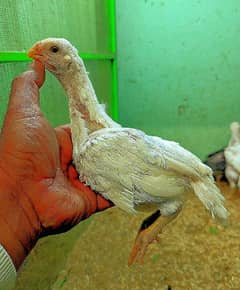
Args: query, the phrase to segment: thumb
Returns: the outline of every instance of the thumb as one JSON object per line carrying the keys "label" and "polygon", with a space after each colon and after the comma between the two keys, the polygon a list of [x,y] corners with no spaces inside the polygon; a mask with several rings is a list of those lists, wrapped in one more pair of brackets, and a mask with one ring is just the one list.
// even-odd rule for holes
{"label": "thumb", "polygon": [[37,85],[40,88],[43,84],[45,80],[45,68],[43,64],[40,62],[35,60],[30,64],[29,68],[29,72],[30,71],[34,72],[31,75],[32,79]]}

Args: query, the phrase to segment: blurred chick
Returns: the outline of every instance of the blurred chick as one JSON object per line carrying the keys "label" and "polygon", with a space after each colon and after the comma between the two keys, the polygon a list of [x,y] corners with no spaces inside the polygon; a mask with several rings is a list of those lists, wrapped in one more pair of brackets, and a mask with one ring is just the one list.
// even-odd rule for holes
{"label": "blurred chick", "polygon": [[225,157],[226,161],[226,165],[225,174],[231,188],[240,188],[240,178],[239,180],[240,172],[240,125],[238,122],[234,122],[230,124],[231,136],[229,143],[224,152]]}
{"label": "blurred chick", "polygon": [[129,213],[136,213],[141,209],[150,210],[154,207],[157,211],[144,221],[139,231],[129,259],[129,266],[135,261],[141,262],[148,246],[157,236],[167,224],[175,218],[181,210],[184,202],[186,192],[190,190],[194,192],[209,211],[212,216],[224,221],[228,218],[228,213],[224,206],[224,199],[214,182],[211,169],[202,163],[201,160],[175,142],[168,141],[154,136],[149,136],[139,130],[127,128],[123,128],[108,116],[98,101],[82,60],[79,56],[77,50],[65,39],[49,38],[36,43],[29,52],[29,56],[42,62],[51,73],[57,77],[68,95],[73,143],[73,158],[77,169],[80,174],[80,180],[85,182],[94,190],[100,193],[119,207]]}
{"label": "blurred chick", "polygon": [[208,155],[206,160],[203,162],[212,169],[213,173],[213,175],[216,181],[226,181],[225,170],[226,164],[224,152],[225,149],[222,149]]}

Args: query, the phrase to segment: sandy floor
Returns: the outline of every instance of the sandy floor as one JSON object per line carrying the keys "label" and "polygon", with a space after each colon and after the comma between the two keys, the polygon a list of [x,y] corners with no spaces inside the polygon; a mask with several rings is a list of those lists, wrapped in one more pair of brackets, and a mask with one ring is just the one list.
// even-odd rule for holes
{"label": "sandy floor", "polygon": [[69,256],[65,269],[58,277],[53,290],[112,290],[161,290],[165,289],[180,290],[187,290],[240,289],[240,193],[229,190],[224,184],[222,188],[227,200],[227,206],[231,213],[230,224],[227,230],[217,225],[211,220],[200,202],[193,196],[186,204],[182,212],[176,220],[166,228],[159,243],[150,246],[142,265],[135,265],[129,268],[126,263],[138,228],[141,223],[143,216],[136,218],[124,213],[116,208],[113,208],[95,216],[86,230],[77,241]]}
{"label": "sandy floor", "polygon": [[230,191],[226,185],[222,184],[221,186],[227,200],[226,204],[231,213],[230,224],[227,230],[217,225],[212,221],[200,202],[193,194],[177,219],[165,229],[158,244],[153,244],[149,248],[142,265],[127,266],[128,257],[139,226],[144,216],[134,217],[114,208],[94,216],[86,222],[82,223],[66,234],[42,239],[28,259],[19,277],[16,290],[139,290],[191,290],[240,289],[240,192]]}
{"label": "sandy floor", "polygon": [[80,238],[81,234],[85,231],[89,223],[91,223],[91,218],[83,222],[82,222],[71,230],[66,233],[60,235],[50,236],[40,240],[26,260],[24,264],[19,271],[16,286],[14,290],[50,290],[52,286],[56,280],[59,273],[65,267],[69,253],[71,253],[76,241]]}

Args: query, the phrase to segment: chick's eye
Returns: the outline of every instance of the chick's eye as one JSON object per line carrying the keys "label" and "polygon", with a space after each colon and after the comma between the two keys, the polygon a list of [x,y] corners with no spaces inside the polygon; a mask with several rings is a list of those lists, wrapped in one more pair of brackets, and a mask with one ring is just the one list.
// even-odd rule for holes
{"label": "chick's eye", "polygon": [[59,50],[60,49],[56,46],[51,47],[50,49],[53,53],[57,53]]}

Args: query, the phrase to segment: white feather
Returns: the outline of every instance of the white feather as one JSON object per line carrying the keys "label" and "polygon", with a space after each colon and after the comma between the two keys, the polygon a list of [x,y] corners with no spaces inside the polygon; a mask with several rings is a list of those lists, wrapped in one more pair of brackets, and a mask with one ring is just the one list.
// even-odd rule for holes
{"label": "white feather", "polygon": [[[59,53],[49,56],[49,49],[46,49],[49,67],[55,67],[53,73],[60,81],[69,97],[70,116],[74,151],[73,155],[75,164],[80,174],[80,178],[105,197],[110,199],[119,207],[130,212],[135,212],[139,206],[145,203],[157,205],[163,215],[172,215],[181,207],[185,192],[192,188],[196,194],[213,216],[226,219],[228,214],[224,206],[224,199],[219,190],[214,184],[211,169],[202,163],[197,157],[174,142],[167,141],[158,137],[148,136],[139,130],[123,128],[109,117],[99,103],[83,62],[79,57],[76,49],[66,40],[56,39],[41,41],[41,45],[45,44],[47,48],[56,43],[60,48]],[[61,60],[66,54],[70,56],[65,63]],[[64,52],[61,59],[61,51]]]}
{"label": "white feather", "polygon": [[[111,200],[122,209],[134,212],[138,205],[144,203],[153,203],[157,204],[159,208],[165,208],[165,214],[173,214],[170,208],[175,210],[177,206],[170,206],[172,202],[181,206],[185,192],[193,188],[196,194],[211,213],[221,219],[226,219],[228,214],[223,205],[224,199],[215,185],[211,177],[211,169],[206,166],[195,156],[174,142],[167,141],[160,138],[148,136],[139,130],[124,128],[109,128],[99,130],[89,135],[88,139],[79,145],[79,154],[76,160],[77,170],[81,173],[80,178],[86,181],[95,190],[103,194],[103,196]],[[168,205],[170,210],[166,210],[166,205]]]}

